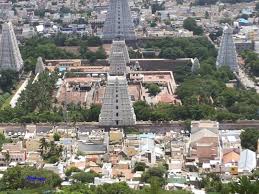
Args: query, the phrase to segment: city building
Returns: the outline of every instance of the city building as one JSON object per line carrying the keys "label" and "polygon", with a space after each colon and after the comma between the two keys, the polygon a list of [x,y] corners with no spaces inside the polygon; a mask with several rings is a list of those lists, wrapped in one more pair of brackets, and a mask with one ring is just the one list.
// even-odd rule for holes
{"label": "city building", "polygon": [[208,162],[211,160],[215,160],[220,158],[219,139],[218,126],[218,122],[212,121],[193,121],[191,124],[190,148],[190,156],[196,160],[200,162]]}

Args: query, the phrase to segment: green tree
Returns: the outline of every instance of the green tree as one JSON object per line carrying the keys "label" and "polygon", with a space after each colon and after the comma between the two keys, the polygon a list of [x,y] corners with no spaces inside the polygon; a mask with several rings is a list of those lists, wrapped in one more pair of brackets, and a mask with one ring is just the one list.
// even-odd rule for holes
{"label": "green tree", "polygon": [[133,106],[134,106],[134,110],[137,118],[137,120],[142,120],[146,121],[150,119],[151,113],[151,107],[144,101],[138,101],[136,102],[135,102]]}
{"label": "green tree", "polygon": [[98,177],[100,176],[96,173],[91,171],[89,172],[79,172],[71,176],[73,177],[70,178],[74,179],[75,182],[88,183],[92,183],[94,182],[94,178],[97,177]]}
{"label": "green tree", "polygon": [[165,178],[163,177],[165,177],[166,169],[165,170],[164,166],[160,165],[161,166],[149,168],[148,170],[143,173],[141,179],[142,181],[147,183],[151,183],[151,182],[155,177],[158,182],[159,182],[160,186],[164,185],[166,182]]}
{"label": "green tree", "polygon": [[147,84],[146,87],[148,90],[148,94],[149,92],[150,96],[155,96],[161,92],[161,91],[160,87],[156,84],[150,83],[152,84]]}
{"label": "green tree", "polygon": [[101,41],[100,37],[96,36],[91,36],[87,38],[87,45],[90,46],[101,46],[102,45],[102,41]]}
{"label": "green tree", "polygon": [[193,31],[194,35],[201,35],[203,34],[203,30],[202,27],[198,26],[195,19],[189,17],[185,19],[183,23],[183,27],[188,30],[191,31]]}
{"label": "green tree", "polygon": [[134,171],[133,169],[134,172],[139,171],[145,171],[146,167],[146,164],[143,162],[136,162],[134,166]]}
{"label": "green tree", "polygon": [[92,104],[89,110],[88,114],[87,121],[98,121],[101,108],[101,107],[100,105]]}
{"label": "green tree", "polygon": [[[44,38],[37,36],[35,36],[29,39],[26,39],[20,47],[21,54],[23,59],[25,63],[25,68],[24,66],[25,71],[34,71],[37,59],[40,55],[43,59],[65,59],[74,58],[78,57],[74,54],[66,51],[57,47],[57,45],[53,42],[57,41],[58,42],[55,38],[51,39]],[[60,38],[59,43],[60,44],[64,44],[61,46],[64,46],[65,37],[62,38],[64,39]],[[58,37],[60,36],[59,34]]]}
{"label": "green tree", "polygon": [[59,133],[54,133],[53,137],[54,141],[59,141],[61,137]]}
{"label": "green tree", "polygon": [[7,151],[3,153],[4,157],[4,161],[6,162],[6,165],[7,167],[10,161],[11,160],[9,151]]}
{"label": "green tree", "polygon": [[44,137],[40,139],[40,146],[39,146],[41,151],[41,155],[43,155],[47,150],[49,146],[49,144]]}
{"label": "green tree", "polygon": [[71,176],[72,172],[81,172],[81,170],[76,167],[72,167],[70,168],[65,171],[65,175],[67,176]]}
{"label": "green tree", "polygon": [[96,52],[95,55],[97,60],[98,59],[106,59],[107,58],[106,53],[103,47],[99,47]]}
{"label": "green tree", "polygon": [[204,187],[207,193],[208,192],[220,192],[222,189],[222,184],[220,178],[217,174],[213,173],[210,173],[206,175],[205,176],[202,180],[202,184]]}
{"label": "green tree", "polygon": [[39,182],[34,182],[28,181],[27,177],[29,176],[33,176],[45,178],[47,180],[43,183],[45,187],[54,188],[60,185],[61,181],[62,181],[58,175],[51,171],[40,169],[35,169],[37,168],[27,166],[25,167],[15,166],[17,167],[9,168],[4,172],[3,177],[0,181],[0,190],[2,191],[13,190],[29,188],[38,188],[42,187],[42,182],[38,181]]}
{"label": "green tree", "polygon": [[131,59],[135,59],[142,58],[142,54],[141,53],[139,50],[135,51],[133,49],[129,49],[129,56]]}
{"label": "green tree", "polygon": [[89,188],[89,185],[84,184],[80,183],[75,183],[70,186],[64,187],[63,186],[62,191],[59,192],[62,194],[96,194],[96,192],[92,189],[94,188]]}
{"label": "green tree", "polygon": [[19,77],[17,72],[16,72],[12,70],[3,70],[1,71],[0,72],[0,88],[5,92],[9,92],[11,91],[18,80]]}
{"label": "green tree", "polygon": [[233,182],[230,184],[232,188],[232,193],[238,193],[242,194],[240,193],[247,194],[258,194],[259,188],[259,181],[257,180],[256,180],[252,182],[249,178],[250,177],[244,176],[243,176],[238,179],[238,182]]}
{"label": "green tree", "polygon": [[56,145],[54,141],[50,141],[49,145],[49,149],[47,153],[43,156],[43,159],[48,161],[50,163],[54,163],[58,162],[60,157],[62,156],[63,148],[64,147]]}
{"label": "green tree", "polygon": [[241,132],[240,137],[241,141],[241,145],[243,149],[249,149],[253,151],[256,151],[257,147],[257,142],[259,138],[259,133],[258,129],[252,128],[248,128]]}
{"label": "green tree", "polygon": [[11,139],[7,139],[3,133],[0,133],[0,150],[2,150],[2,147],[4,143],[8,143],[11,142]]}
{"label": "green tree", "polygon": [[163,49],[160,53],[160,55],[162,58],[166,58],[175,59],[184,57],[185,54],[184,53],[180,48],[167,48]]}
{"label": "green tree", "polygon": [[105,184],[96,188],[96,193],[101,194],[132,194],[132,192],[133,192],[125,182],[121,182],[119,183],[109,184]]}

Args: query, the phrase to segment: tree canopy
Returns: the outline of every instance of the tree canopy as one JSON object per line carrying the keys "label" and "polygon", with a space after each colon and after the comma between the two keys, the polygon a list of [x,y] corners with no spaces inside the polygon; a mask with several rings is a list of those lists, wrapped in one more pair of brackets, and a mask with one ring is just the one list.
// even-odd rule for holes
{"label": "tree canopy", "polygon": [[253,151],[256,151],[257,149],[257,144],[259,137],[259,130],[254,128],[248,128],[241,132],[240,137],[241,141],[241,145],[243,149],[249,149]]}
{"label": "tree canopy", "polygon": [[86,172],[80,171],[82,172],[78,172],[71,176],[71,178],[72,178],[74,182],[88,183],[92,183],[94,182],[94,178],[96,177],[100,177],[98,176],[100,175],[92,171],[88,172]]}
{"label": "tree canopy", "polygon": [[148,89],[148,93],[151,95],[149,96],[155,96],[161,92],[161,91],[160,87],[156,84],[150,83],[152,84],[146,84],[146,86],[144,86]]}
{"label": "tree canopy", "polygon": [[19,77],[17,72],[16,72],[12,70],[3,70],[1,71],[0,72],[0,88],[5,92],[11,92],[11,91],[18,80]]}
{"label": "tree canopy", "polygon": [[250,51],[246,51],[244,52],[240,55],[244,58],[245,62],[246,69],[253,75],[255,76],[259,76],[259,59],[258,54],[254,53],[256,52]]}
{"label": "tree canopy", "polygon": [[189,17],[185,19],[183,23],[183,27],[188,30],[191,31],[193,31],[193,34],[196,35],[202,35],[203,33],[203,28],[200,26],[198,26],[196,20],[193,18]]}
{"label": "tree canopy", "polygon": [[[90,36],[82,36],[70,35],[58,34],[48,38],[37,36],[25,40],[22,44],[20,48],[21,52],[25,65],[25,71],[31,71],[35,69],[35,65],[38,57],[40,56],[44,59],[62,59],[81,58],[85,58],[89,59],[91,55],[97,59],[105,59],[106,57],[104,50],[100,47],[96,53],[91,51],[90,56],[85,53],[87,50],[86,48],[90,46],[101,46],[102,44],[100,37]],[[65,51],[64,49],[58,48],[64,46],[80,46],[80,55]]]}
{"label": "tree canopy", "polygon": [[8,168],[6,172],[4,172],[3,177],[0,181],[0,191],[12,190],[33,188],[42,187],[42,182],[38,181],[30,181],[26,178],[29,176],[41,177],[46,179],[43,186],[53,188],[60,185],[61,181],[61,178],[56,174],[54,172],[42,169],[35,169],[37,168],[27,166],[25,167],[15,166],[17,167]]}

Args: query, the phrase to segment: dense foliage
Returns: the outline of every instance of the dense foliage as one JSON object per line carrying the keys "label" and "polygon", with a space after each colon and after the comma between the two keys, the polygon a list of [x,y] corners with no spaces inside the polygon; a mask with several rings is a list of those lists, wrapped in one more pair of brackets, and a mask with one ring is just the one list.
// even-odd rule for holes
{"label": "dense foliage", "polygon": [[42,57],[44,59],[64,59],[75,58],[77,57],[73,54],[69,52],[67,52],[57,47],[50,39],[38,37],[33,37],[33,38],[25,40],[20,49],[22,56],[23,59],[25,64],[24,65],[25,71],[34,71],[36,62],[38,57]]}
{"label": "dense foliage", "polygon": [[160,87],[156,84],[150,83],[151,84],[146,84],[145,87],[146,87],[148,91],[146,92],[148,92],[150,96],[155,96],[161,92],[161,91]]}
{"label": "dense foliage", "polygon": [[164,166],[160,165],[157,167],[148,168],[142,175],[141,180],[142,181],[148,183],[153,183],[155,184],[156,180],[160,186],[165,185],[166,183],[165,174],[166,176],[166,168]]}
{"label": "dense foliage", "polygon": [[74,172],[81,172],[81,170],[76,167],[72,167],[68,168],[65,172],[66,177],[67,176],[72,176],[70,175]]}
{"label": "dense foliage", "polygon": [[[28,193],[32,193],[37,194],[51,192],[49,193],[70,194],[117,194],[121,193],[126,194],[190,194],[190,192],[184,190],[168,191],[163,190],[161,186],[165,183],[163,178],[165,170],[155,167],[151,168],[141,177],[147,177],[151,187],[144,187],[143,189],[137,190],[130,189],[128,185],[124,182],[89,187],[86,183],[92,182],[94,176],[98,175],[91,172],[86,173],[79,170],[81,172],[71,175],[75,182],[70,186],[63,186],[57,191],[54,187],[60,186],[61,180],[55,173],[46,170],[33,168],[34,167],[19,167],[10,168],[5,172],[3,177],[0,181],[0,193],[6,193],[6,191],[13,194]],[[211,173],[204,176],[201,182],[197,186],[200,188],[205,188],[206,192],[211,193],[209,192],[223,193],[227,194],[242,193],[257,194],[259,188],[258,176],[258,172],[255,171],[251,176],[246,176],[238,177],[236,182],[222,183],[220,178],[217,174]],[[28,181],[27,176],[43,177],[47,180],[43,183]]]}
{"label": "dense foliage", "polygon": [[134,165],[134,169],[133,170],[134,172],[139,171],[145,171],[146,167],[147,167],[145,163],[143,162],[136,162]]}
{"label": "dense foliage", "polygon": [[215,47],[209,42],[207,38],[203,37],[191,38],[167,38],[169,37],[158,40],[155,40],[149,41],[145,44],[145,48],[148,49],[160,49],[161,51],[159,57],[164,58],[174,59],[179,58],[193,58],[197,57],[200,60],[204,60],[210,57],[214,57],[217,55]]}
{"label": "dense foliage", "polygon": [[58,34],[48,39],[49,40],[50,40],[57,46],[80,46],[81,44],[85,44],[89,46],[101,46],[102,44],[101,39],[99,37],[93,36],[78,36],[72,35]]}
{"label": "dense foliage", "polygon": [[140,51],[138,50],[136,51],[132,49],[130,49],[128,50],[129,54],[129,57],[132,59],[138,59],[142,58],[142,55]]}
{"label": "dense foliage", "polygon": [[222,183],[221,179],[220,179],[219,175],[212,173],[205,175],[201,183],[201,186],[205,188],[206,192],[211,193],[217,193],[228,194],[241,193],[257,194],[259,189],[259,181],[257,180],[252,179],[253,177],[257,178],[259,177],[255,175],[249,176],[251,177],[247,176],[238,177],[238,180],[227,183]]}
{"label": "dense foliage", "polygon": [[[60,177],[56,174],[51,171],[46,170],[42,169],[37,169],[33,167],[25,166],[27,167],[22,167],[16,166],[18,167],[8,168],[6,172],[4,172],[3,177],[0,181],[0,191],[16,190],[20,188],[21,189],[35,188],[44,186],[45,187],[53,188],[59,185],[60,185],[61,181]],[[32,176],[46,178],[46,181],[43,183],[39,181],[30,181],[26,178],[29,176]]]}
{"label": "dense foliage", "polygon": [[[14,108],[7,107],[2,110],[0,110],[0,122],[4,122],[6,123],[10,122],[15,123],[34,123],[45,122],[54,123],[61,122],[65,121],[63,108],[61,107],[58,109],[54,107],[53,107],[48,111],[44,111],[40,112],[36,111],[29,113],[28,113],[21,108],[18,107]],[[99,105],[93,105],[88,109],[81,107],[74,109],[67,109],[70,110],[67,115],[68,115],[68,121],[71,122],[82,122],[86,121],[89,122],[94,121],[98,121],[98,119],[100,112],[101,106]]]}
{"label": "dense foliage", "polygon": [[122,182],[121,183],[107,184],[102,185],[97,187],[93,187],[89,188],[87,185],[79,184],[74,184],[71,186],[63,188],[61,192],[58,193],[65,194],[190,194],[190,192],[182,190],[170,191],[166,191],[158,187],[153,187],[147,188],[140,190],[136,190],[130,189],[128,185],[126,183]]}
{"label": "dense foliage", "polygon": [[194,35],[202,35],[203,33],[203,28],[200,26],[198,26],[196,20],[193,18],[189,17],[185,19],[183,23],[183,27],[188,30],[193,32]]}
{"label": "dense foliage", "polygon": [[[197,120],[202,119],[225,120],[248,119],[259,119],[259,95],[253,90],[250,91],[236,88],[228,88],[226,85],[227,82],[235,78],[228,68],[226,66],[216,71],[215,64],[215,60],[216,52],[214,47],[205,37],[200,37],[198,38],[166,38],[164,39],[151,41],[146,44],[146,48],[161,49],[160,56],[164,58],[176,58],[173,56],[186,57],[197,57],[200,61],[201,66],[198,72],[194,74],[191,74],[190,67],[178,65],[174,75],[177,82],[180,82],[180,86],[177,89],[176,93],[182,102],[181,106],[177,105],[165,104],[149,105],[144,102],[136,102],[134,105],[134,109],[138,120],[183,120],[192,119]],[[181,55],[173,55],[176,51],[183,54]]]}
{"label": "dense foliage", "polygon": [[55,87],[55,84],[58,78],[56,74],[50,74],[47,72],[40,74],[37,81],[33,81],[33,79],[30,80],[25,90],[23,90],[18,101],[17,107],[22,109],[22,110],[28,114],[33,112],[36,110],[40,112],[47,111],[51,110],[52,104],[52,93]]}
{"label": "dense foliage", "polygon": [[59,161],[62,155],[63,149],[64,148],[60,145],[55,144],[55,142],[53,141],[47,142],[45,138],[41,138],[40,141],[40,145],[41,155],[43,159],[49,163],[55,163]]}
{"label": "dense foliage", "polygon": [[11,91],[18,80],[19,77],[17,72],[16,72],[12,70],[3,70],[1,71],[0,72],[0,89],[5,92],[11,92]]}
{"label": "dense foliage", "polygon": [[80,50],[80,54],[81,58],[88,59],[89,59],[90,62],[93,62],[97,60],[95,59],[106,59],[107,57],[105,51],[103,47],[97,47],[99,48],[95,51],[97,52],[90,51],[87,44],[81,44]]}
{"label": "dense foliage", "polygon": [[245,62],[245,68],[248,69],[248,70],[251,74],[255,76],[259,76],[259,59],[258,54],[253,52],[254,51],[246,51],[241,54],[241,56],[244,58]]}
{"label": "dense foliage", "polygon": [[259,95],[252,91],[248,91],[225,87],[224,82],[207,77],[207,79],[200,77],[202,78],[188,78],[177,90],[177,95],[181,98],[183,105],[179,105],[165,104],[149,105],[145,102],[141,101],[134,103],[134,109],[138,120],[161,120],[159,121],[168,120],[182,120],[193,119],[191,120],[209,119],[221,121],[222,120],[251,119],[258,119],[259,117],[258,113],[259,107]]}
{"label": "dense foliage", "polygon": [[72,175],[71,177],[73,180],[73,182],[79,183],[77,182],[84,183],[92,183],[94,182],[94,178],[97,177],[101,176],[100,175],[92,171],[86,172],[81,171],[79,172],[78,172]]}
{"label": "dense foliage", "polygon": [[[100,47],[95,54],[95,52],[85,53],[89,49],[85,49],[89,46],[101,46],[101,41],[99,37],[76,36],[70,35],[72,36],[61,34],[56,35],[48,38],[35,36],[35,37],[25,40],[22,45],[20,49],[21,51],[22,57],[25,63],[25,71],[31,71],[35,69],[35,65],[38,57],[40,56],[44,59],[62,59],[81,58],[85,58],[90,59],[93,61],[97,59],[101,59],[106,58],[105,51]],[[75,54],[64,50],[60,48],[58,48],[62,46],[80,46],[80,55]],[[92,54],[95,58],[91,57]]]}
{"label": "dense foliage", "polygon": [[249,129],[245,129],[244,132],[243,130],[240,136],[242,149],[243,148],[246,149],[251,149],[249,150],[256,151],[257,149],[257,144],[259,137],[259,133],[258,129],[250,128]]}
{"label": "dense foliage", "polygon": [[2,149],[2,145],[5,143],[7,143],[11,142],[11,139],[6,138],[4,134],[2,133],[0,133],[0,151]]}
{"label": "dense foliage", "polygon": [[59,141],[61,137],[62,136],[58,133],[54,133],[53,137],[54,141]]}
{"label": "dense foliage", "polygon": [[6,92],[1,95],[0,96],[0,107],[1,107],[5,104],[8,99],[10,99],[11,95],[10,93]]}
{"label": "dense foliage", "polygon": [[[43,122],[50,122],[54,123],[64,121],[64,114],[63,107],[57,107],[53,105],[54,101],[53,97],[52,97],[56,82],[58,77],[57,74],[50,74],[47,72],[38,75],[38,80],[33,82],[34,78],[30,80],[25,90],[22,92],[15,108],[6,107],[0,111],[0,122],[18,122],[22,123]],[[98,121],[98,117],[100,112],[100,105],[93,105],[88,109],[83,108],[79,105],[69,104],[67,108],[69,121],[75,122],[78,121]]]}

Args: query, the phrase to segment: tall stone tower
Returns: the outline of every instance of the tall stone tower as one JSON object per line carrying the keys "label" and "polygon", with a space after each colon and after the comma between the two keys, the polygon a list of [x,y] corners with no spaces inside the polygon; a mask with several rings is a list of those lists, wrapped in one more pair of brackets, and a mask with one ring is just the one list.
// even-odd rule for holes
{"label": "tall stone tower", "polygon": [[192,73],[197,72],[200,68],[200,64],[198,58],[194,58],[193,60],[192,58],[192,65],[191,69]]}
{"label": "tall stone tower", "polygon": [[228,25],[226,25],[224,29],[220,45],[218,52],[217,60],[216,63],[216,67],[219,68],[225,65],[230,67],[229,68],[234,72],[238,72],[238,66],[236,48],[233,39],[233,29]]}
{"label": "tall stone tower", "polygon": [[123,52],[113,52],[109,59],[110,67],[110,75],[124,75],[124,72],[125,74],[127,70],[126,63],[126,62]]}
{"label": "tall stone tower", "polygon": [[115,39],[126,40],[135,40],[136,38],[133,21],[132,20],[130,10],[128,4],[128,0],[110,0],[110,3],[106,18],[103,29],[103,40],[107,40],[110,41]]}
{"label": "tall stone tower", "polygon": [[113,41],[110,55],[108,61],[109,59],[110,67],[110,74],[113,75],[125,75],[123,74],[127,72],[127,69],[126,64],[130,62],[130,60],[127,47],[124,40],[120,41]]}
{"label": "tall stone tower", "polygon": [[41,57],[39,57],[38,56],[36,65],[35,70],[35,75],[38,74],[42,73],[43,71],[44,73],[45,67],[45,66]]}
{"label": "tall stone tower", "polygon": [[10,22],[6,23],[5,22],[2,26],[2,33],[0,45],[0,70],[5,70],[10,69],[19,72],[21,72],[23,68],[23,62],[18,45],[16,37],[14,32],[12,23]]}
{"label": "tall stone tower", "polygon": [[99,116],[99,125],[106,127],[118,127],[133,126],[136,122],[136,118],[132,104],[128,91],[128,85],[126,77],[126,63],[130,62],[128,51],[126,46],[125,41],[113,41],[111,52],[109,58],[110,68],[110,72],[107,79],[107,84],[103,100],[102,101],[102,105],[101,112]]}
{"label": "tall stone tower", "polygon": [[128,86],[127,81],[125,76],[108,76],[107,84],[104,97],[103,100],[101,112],[99,116],[99,124],[100,126],[111,127],[118,127],[131,126],[135,125],[136,119],[136,118],[128,92]]}
{"label": "tall stone tower", "polygon": [[125,42],[125,40],[113,40],[111,49],[110,58],[114,52],[123,52],[123,53],[126,63],[130,63],[130,60],[127,46]]}

